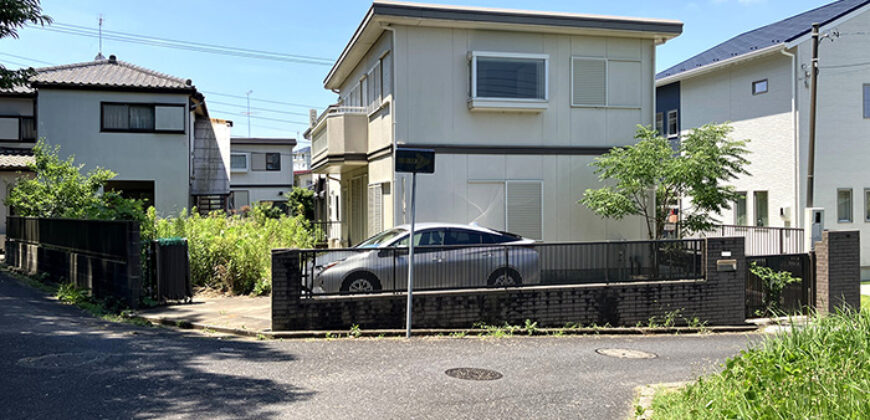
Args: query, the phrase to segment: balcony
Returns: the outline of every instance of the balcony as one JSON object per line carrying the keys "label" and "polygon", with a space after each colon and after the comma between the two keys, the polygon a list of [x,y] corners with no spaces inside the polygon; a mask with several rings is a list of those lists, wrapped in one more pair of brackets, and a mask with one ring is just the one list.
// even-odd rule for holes
{"label": "balcony", "polygon": [[314,173],[341,173],[367,164],[368,140],[368,115],[365,107],[331,106],[319,116],[316,123],[309,131],[308,135],[312,143],[312,149],[311,168]]}

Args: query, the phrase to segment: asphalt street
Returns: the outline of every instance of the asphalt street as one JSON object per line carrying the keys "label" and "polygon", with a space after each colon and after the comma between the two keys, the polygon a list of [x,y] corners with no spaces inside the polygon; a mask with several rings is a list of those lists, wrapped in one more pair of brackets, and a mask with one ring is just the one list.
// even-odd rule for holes
{"label": "asphalt street", "polygon": [[[732,334],[669,336],[612,336],[480,338],[355,339],[290,341],[221,340],[195,333],[114,323],[95,319],[73,307],[60,304],[41,293],[0,273],[0,419],[79,418],[366,418],[389,419],[420,418],[627,418],[637,385],[688,380],[716,369],[722,361],[758,339],[758,335]],[[460,380],[445,375],[445,370],[459,367],[487,368],[503,374],[501,379],[489,381]],[[600,348],[638,349],[659,356],[651,359],[620,359],[595,353]]]}

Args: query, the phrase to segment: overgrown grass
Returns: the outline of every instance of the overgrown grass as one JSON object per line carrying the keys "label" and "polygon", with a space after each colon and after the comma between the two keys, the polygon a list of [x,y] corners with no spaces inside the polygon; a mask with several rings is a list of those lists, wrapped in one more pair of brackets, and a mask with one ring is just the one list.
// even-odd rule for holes
{"label": "overgrown grass", "polygon": [[862,310],[870,310],[870,296],[866,295],[861,295],[860,305],[861,305]]}
{"label": "overgrown grass", "polygon": [[814,318],[806,328],[793,328],[790,332],[768,338],[758,345],[727,361],[723,373],[704,377],[679,392],[658,394],[652,404],[655,419],[736,419],[839,418],[846,419],[865,418],[870,411],[870,308],[862,311]]}
{"label": "overgrown grass", "polygon": [[271,290],[271,250],[275,248],[309,248],[313,246],[313,238],[308,221],[301,216],[292,217],[277,214],[270,206],[255,206],[243,215],[235,215],[227,217],[223,212],[201,217],[196,211],[188,215],[185,211],[179,217],[158,219],[153,209],[149,209],[147,226],[144,230],[151,230],[146,234],[156,238],[187,237],[190,257],[191,282],[197,286],[204,286],[238,294],[268,294]]}

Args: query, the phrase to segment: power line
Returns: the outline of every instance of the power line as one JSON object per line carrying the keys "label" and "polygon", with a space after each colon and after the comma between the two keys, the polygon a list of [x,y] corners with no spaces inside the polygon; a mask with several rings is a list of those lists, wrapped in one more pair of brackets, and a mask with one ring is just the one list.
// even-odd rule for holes
{"label": "power line", "polygon": [[[239,57],[250,58],[296,63],[328,66],[332,64],[332,60],[325,58],[290,54],[233,47],[219,45],[177,40],[113,31],[104,30],[101,38],[123,42],[159,47],[171,48],[206,53]],[[55,22],[51,27],[34,26],[34,28],[47,31],[79,36],[95,38],[100,38],[99,31],[85,27]]]}
{"label": "power line", "polygon": [[[272,121],[284,123],[289,124],[293,124],[309,126],[311,124],[308,122],[304,122],[288,120],[267,117],[257,116],[252,115],[249,117],[253,118]],[[244,113],[210,108],[210,111],[221,113],[237,115],[241,116],[245,116]]]}
{"label": "power line", "polygon": [[[251,101],[275,104],[292,106],[308,108],[313,108],[318,109],[322,107],[320,106],[303,104],[286,102],[250,97]],[[212,95],[228,97],[240,99],[246,99],[246,96],[223,93],[211,91],[202,91],[203,93]]]}
{"label": "power line", "polygon": [[[12,64],[10,65],[18,66],[22,68],[24,68],[33,67],[29,65],[19,62],[12,60],[4,59],[0,59],[0,62],[5,63]],[[5,66],[3,67],[7,67],[9,66]]]}
{"label": "power line", "polygon": [[[251,110],[283,114],[301,116],[307,117],[309,115],[307,113],[283,111],[271,108],[254,107],[250,107]],[[247,108],[246,105],[238,104],[234,103],[211,100],[206,102],[208,103],[229,106],[243,108]]]}
{"label": "power line", "polygon": [[0,52],[0,55],[4,55],[7,56],[24,60],[31,61],[37,63],[49,65],[53,64],[45,61],[44,61],[22,56],[12,54]]}

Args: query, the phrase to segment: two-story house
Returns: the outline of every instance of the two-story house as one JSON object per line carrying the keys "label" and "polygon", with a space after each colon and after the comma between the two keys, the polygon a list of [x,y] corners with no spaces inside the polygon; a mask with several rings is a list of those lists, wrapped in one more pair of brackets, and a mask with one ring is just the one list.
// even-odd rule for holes
{"label": "two-story house", "polygon": [[234,210],[256,203],[266,202],[282,206],[287,200],[285,194],[293,189],[293,148],[297,143],[295,139],[285,138],[231,138],[231,161],[230,208]]}
{"label": "two-story house", "polygon": [[[678,141],[681,132],[704,124],[729,122],[734,128],[733,138],[750,140],[749,175],[740,177],[732,183],[745,196],[721,216],[724,223],[749,226],[805,227],[810,119],[812,48],[811,30],[814,23],[820,24],[822,41],[818,49],[819,64],[813,207],[824,208],[824,228],[858,230],[866,239],[870,232],[870,148],[867,144],[870,122],[870,53],[867,35],[870,31],[870,0],[840,0],[739,35],[657,74],[657,123],[662,133]],[[864,277],[870,277],[870,241],[863,241],[861,256]]]}
{"label": "two-story house", "polygon": [[312,188],[314,181],[314,175],[311,170],[311,150],[310,145],[296,150],[293,154],[293,163],[294,185],[304,188]]}
{"label": "two-story house", "polygon": [[0,166],[3,170],[0,200],[5,199],[7,190],[17,179],[18,171],[26,169],[26,161],[37,138],[44,138],[49,145],[60,145],[63,156],[74,155],[77,163],[84,164],[85,172],[99,166],[117,172],[117,177],[107,183],[105,188],[119,191],[128,196],[143,199],[164,215],[173,214],[197,204],[222,208],[229,193],[229,122],[209,118],[203,97],[189,80],[181,79],[118,60],[113,55],[107,59],[100,57],[94,61],[35,69],[37,73],[28,85],[0,92]]}
{"label": "two-story house", "polygon": [[410,175],[394,172],[393,153],[397,146],[431,148],[437,152],[435,174],[418,176],[417,221],[476,223],[546,241],[632,239],[643,237],[640,219],[602,220],[578,203],[585,190],[601,185],[589,164],[612,147],[631,144],[637,124],[653,125],[655,48],[682,33],[681,21],[375,1],[324,81],[324,87],[338,93],[338,103],[324,111],[305,134],[312,142],[312,169],[340,181],[342,244],[353,244],[378,231],[410,221]]}

